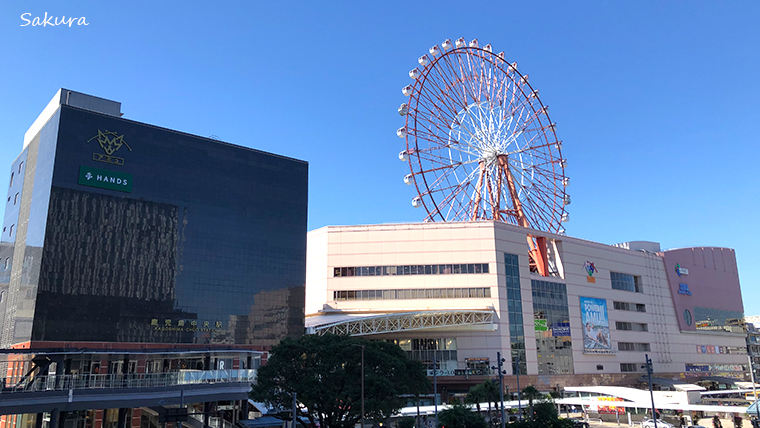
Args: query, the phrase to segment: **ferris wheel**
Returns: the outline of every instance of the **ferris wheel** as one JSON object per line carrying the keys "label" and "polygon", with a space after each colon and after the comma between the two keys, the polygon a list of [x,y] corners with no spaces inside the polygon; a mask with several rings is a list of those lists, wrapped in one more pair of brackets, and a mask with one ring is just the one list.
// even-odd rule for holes
{"label": "ferris wheel", "polygon": [[[516,63],[508,64],[503,53],[493,53],[490,43],[480,48],[476,38],[467,44],[463,37],[452,42],[449,38],[418,59],[419,66],[408,73],[413,82],[401,90],[408,99],[397,111],[405,118],[405,125],[397,130],[397,136],[405,139],[406,147],[398,157],[408,163],[411,172],[404,177],[405,184],[416,186],[417,194],[411,202],[414,207],[423,207],[427,213],[424,221],[463,221],[494,220],[554,233],[565,233],[561,223],[569,220],[566,209],[571,197],[565,192],[570,180],[565,174],[566,161],[561,154],[562,142],[556,137],[556,125],[550,120],[547,106],[540,101],[538,89],[533,89],[526,76],[518,71]],[[536,241],[529,239],[532,253],[537,248]]]}

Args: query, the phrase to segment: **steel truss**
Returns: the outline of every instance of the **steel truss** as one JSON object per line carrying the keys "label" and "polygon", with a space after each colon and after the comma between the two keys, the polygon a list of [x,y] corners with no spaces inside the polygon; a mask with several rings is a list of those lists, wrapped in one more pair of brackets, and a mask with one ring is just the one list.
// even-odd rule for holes
{"label": "steel truss", "polygon": [[310,333],[320,335],[329,334],[359,336],[406,331],[420,330],[447,327],[453,327],[483,325],[494,325],[494,310],[457,310],[455,311],[430,311],[398,313],[358,318],[325,325],[312,327]]}

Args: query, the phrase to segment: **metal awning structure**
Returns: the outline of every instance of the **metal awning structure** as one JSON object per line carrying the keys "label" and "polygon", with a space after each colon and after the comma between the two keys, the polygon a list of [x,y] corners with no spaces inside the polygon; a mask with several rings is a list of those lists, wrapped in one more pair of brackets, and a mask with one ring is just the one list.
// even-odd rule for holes
{"label": "metal awning structure", "polygon": [[308,333],[320,335],[329,334],[360,336],[408,331],[444,328],[483,326],[494,328],[494,310],[450,310],[448,311],[425,311],[385,314],[354,318],[310,327]]}

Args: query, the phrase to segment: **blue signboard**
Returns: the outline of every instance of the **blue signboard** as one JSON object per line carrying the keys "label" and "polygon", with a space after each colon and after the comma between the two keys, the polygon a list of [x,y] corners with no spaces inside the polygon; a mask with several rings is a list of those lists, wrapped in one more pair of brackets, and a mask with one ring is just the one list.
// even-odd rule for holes
{"label": "blue signboard", "polygon": [[571,336],[570,327],[569,323],[565,322],[559,323],[552,323],[552,336],[555,337]]}

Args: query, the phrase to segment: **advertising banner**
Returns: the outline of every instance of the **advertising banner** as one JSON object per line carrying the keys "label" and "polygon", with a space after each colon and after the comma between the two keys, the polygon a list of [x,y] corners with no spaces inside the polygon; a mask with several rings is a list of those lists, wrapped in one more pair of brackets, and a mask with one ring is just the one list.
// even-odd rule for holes
{"label": "advertising banner", "polygon": [[581,317],[583,325],[584,339],[584,353],[589,354],[609,354],[614,353],[610,339],[610,332],[606,300],[587,297],[580,297]]}

